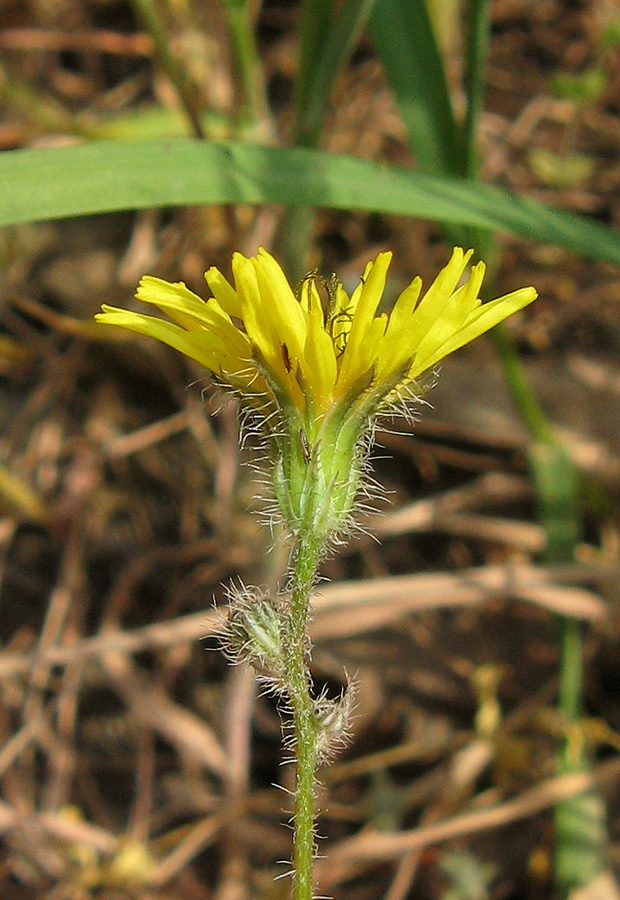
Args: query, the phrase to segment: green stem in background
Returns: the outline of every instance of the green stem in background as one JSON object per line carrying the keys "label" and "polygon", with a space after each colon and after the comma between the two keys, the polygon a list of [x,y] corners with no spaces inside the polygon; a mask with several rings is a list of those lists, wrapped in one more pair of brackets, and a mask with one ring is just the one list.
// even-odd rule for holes
{"label": "green stem in background", "polygon": [[523,365],[513,343],[501,325],[495,328],[492,333],[502,363],[504,374],[513,397],[523,420],[530,435],[537,441],[551,444],[555,440],[547,418],[535,394]]}
{"label": "green stem in background", "polygon": [[582,715],[582,696],[583,676],[582,659],[583,649],[582,626],[578,620],[571,618],[564,618],[562,622],[562,639],[561,662],[559,685],[558,705],[565,718],[570,722],[576,722]]}
{"label": "green stem in background", "polygon": [[0,102],[11,110],[17,111],[19,115],[25,117],[31,126],[46,133],[61,133],[76,134],[87,139],[97,138],[97,134],[93,117],[82,114],[78,115],[68,110],[50,94],[36,90],[0,66]]}
{"label": "green stem in background", "polygon": [[[445,65],[427,18],[425,0],[385,0],[376,7],[372,18],[375,42],[409,132],[410,142],[422,167],[432,174],[445,173],[476,180],[478,168],[475,143],[484,93],[484,80],[489,35],[488,0],[469,0],[464,89],[468,105],[463,125],[457,128],[447,85]],[[578,480],[574,467],[559,444],[536,397],[512,342],[501,326],[493,331],[507,380],[533,442],[531,458],[543,525],[547,534],[547,561],[572,561],[579,536],[580,516],[577,502]],[[606,836],[604,802],[593,792],[559,803],[555,810],[556,841],[555,854],[555,877],[561,896],[565,898],[576,885],[587,885],[603,867]],[[561,658],[558,706],[568,731],[557,766],[566,773],[589,765],[580,731],[583,670],[581,624],[570,618],[561,619]],[[445,230],[452,240],[475,248],[487,259],[492,239],[490,232],[470,227],[458,229],[452,225]],[[412,54],[413,43],[405,13],[409,6],[415,10],[421,25],[416,30],[416,51]]]}
{"label": "green stem in background", "polygon": [[332,12],[333,0],[303,0],[301,7],[301,19],[299,29],[299,64],[295,84],[295,139],[300,130],[300,123],[304,120],[308,106],[308,96],[314,73],[314,67],[319,57],[321,48],[328,39]]}
{"label": "green stem in background", "polygon": [[[560,898],[567,898],[575,888],[588,886],[604,868],[607,838],[605,802],[596,791],[588,792],[558,803],[554,810],[555,836],[555,858],[554,875]],[[580,534],[579,495],[579,478],[574,466],[562,446],[552,439],[536,441],[530,449],[530,457],[537,490],[541,519],[547,538],[545,561],[549,563],[573,562]],[[561,774],[582,771],[589,767],[589,757],[581,724],[583,697],[583,647],[582,624],[575,618],[559,617],[561,648],[558,699],[558,709],[565,734],[557,765]]]}
{"label": "green stem in background", "polygon": [[[493,330],[507,382],[528,431],[534,442],[530,449],[530,459],[540,510],[540,515],[547,539],[545,558],[548,563],[573,562],[579,537],[581,521],[578,502],[579,480],[574,465],[558,441],[534,392],[526,372],[513,344],[502,325]],[[554,810],[555,836],[554,878],[561,898],[567,898],[575,887],[587,886],[603,868],[607,835],[605,803],[596,792],[589,792],[559,803]],[[582,624],[576,619],[562,616],[559,621],[561,634],[558,710],[566,728],[566,734],[557,765],[561,773],[576,772],[588,767],[589,762],[579,723],[582,714],[583,692],[583,647]],[[478,118],[484,95],[484,76],[489,38],[488,0],[469,0],[465,85],[467,111],[463,127],[465,174],[472,179],[477,175],[476,140]],[[483,244],[492,240],[490,233],[470,229],[472,239]],[[490,248],[473,243],[482,253]]]}
{"label": "green stem in background", "polygon": [[135,15],[153,40],[156,55],[177,93],[189,121],[194,137],[203,139],[205,137],[200,120],[195,97],[183,66],[170,50],[167,31],[155,8],[155,0],[131,0]]}
{"label": "green stem in background", "polygon": [[[295,105],[296,117],[294,141],[301,139],[301,135],[309,130],[300,124],[305,121],[311,82],[313,77],[314,67],[322,46],[328,37],[331,17],[332,0],[303,0],[301,11],[301,20],[299,32],[299,64],[295,87]],[[303,206],[290,206],[285,211],[280,228],[278,253],[291,282],[296,283],[303,275],[309,248],[311,224],[313,219],[313,209]]]}
{"label": "green stem in background", "polygon": [[[511,340],[501,325],[494,330],[494,336],[510,390],[533,441],[530,450],[530,462],[535,483],[540,517],[547,539],[545,561],[549,563],[573,562],[579,537],[581,520],[578,504],[579,480],[575,467],[556,437],[535,395],[522,363]],[[574,887],[586,887],[603,868],[606,842],[606,813],[604,801],[596,792],[588,792],[558,803],[554,810],[555,836],[555,854],[554,877],[561,898],[568,898]],[[558,710],[567,733],[558,758],[559,773],[582,772],[589,764],[579,722],[582,716],[583,690],[583,648],[582,625],[577,619],[563,616],[559,618],[560,636],[560,663],[558,697]]]}
{"label": "green stem in background", "polygon": [[311,689],[311,680],[308,666],[309,652],[308,624],[309,598],[322,548],[313,535],[300,535],[298,546],[289,607],[283,638],[283,647],[286,664],[286,684],[292,711],[295,731],[296,774],[295,780],[294,845],[293,862],[294,900],[312,900],[312,874],[314,854],[314,805],[317,759],[317,736]]}
{"label": "green stem in background", "polygon": [[478,119],[483,106],[486,81],[485,77],[490,33],[490,21],[488,13],[488,0],[471,0],[467,5],[467,35],[464,86],[467,103],[465,118],[463,125],[463,173],[469,177],[474,177],[478,169],[476,141],[478,130]]}
{"label": "green stem in background", "polygon": [[[549,563],[573,562],[580,535],[581,520],[578,501],[579,477],[574,465],[557,439],[535,395],[518,354],[502,327],[498,326],[493,333],[511,392],[533,441],[530,447],[530,462],[535,483],[541,519],[547,539],[545,561]],[[554,876],[560,898],[568,898],[575,888],[588,886],[604,868],[607,837],[605,801],[594,790],[558,803],[554,810],[555,839]],[[558,694],[558,711],[566,733],[557,763],[561,775],[588,769],[589,761],[581,726],[583,695],[583,638],[581,621],[563,616],[558,619],[560,632],[560,664]]]}
{"label": "green stem in background", "polygon": [[[309,57],[307,63],[311,74],[304,79],[304,92],[298,92],[297,99],[295,146],[317,147],[318,145],[327,105],[337,76],[349,58],[371,13],[375,0],[346,0],[336,18],[325,34],[317,27],[316,31],[323,37],[317,41],[311,56],[309,48],[304,54],[304,58]],[[312,0],[303,6],[312,6]]]}
{"label": "green stem in background", "polygon": [[422,171],[445,175],[463,175],[463,156],[460,135],[453,110],[445,68],[429,14],[426,0],[380,0],[374,7],[370,22],[375,46],[392,89],[418,163]]}
{"label": "green stem in background", "polygon": [[[541,519],[547,539],[545,561],[549,563],[573,562],[580,534],[579,477],[574,465],[557,439],[534,393],[522,363],[504,329],[499,325],[493,333],[511,392],[533,441],[530,450],[530,462],[535,483]],[[591,791],[558,803],[554,810],[555,838],[554,876],[560,898],[568,898],[574,888],[588,886],[603,869],[607,836],[605,803],[598,793]],[[588,768],[589,762],[580,724],[583,700],[583,647],[582,624],[576,618],[560,617],[560,664],[558,694],[558,711],[567,733],[557,760],[560,773],[578,772]]]}
{"label": "green stem in background", "polygon": [[[310,148],[318,147],[328,102],[337,76],[349,58],[372,11],[375,0],[345,0],[336,18],[333,18],[333,3],[329,0],[304,0],[302,11],[299,72],[296,85],[296,118],[294,138],[294,146]],[[311,208],[291,207],[286,211],[282,225],[279,253],[291,281],[295,283],[303,276],[306,266],[313,212]]]}
{"label": "green stem in background", "polygon": [[[530,460],[539,506],[539,514],[547,539],[545,561],[549,563],[573,562],[580,533],[580,516],[578,503],[579,479],[575,467],[556,437],[533,391],[527,375],[512,343],[500,325],[493,332],[511,392],[533,441],[530,448]],[[554,876],[560,898],[568,898],[575,887],[587,887],[603,869],[607,836],[605,803],[598,793],[591,791],[558,803],[554,810],[555,840]],[[558,694],[558,711],[566,733],[557,763],[560,774],[578,772],[588,768],[589,762],[581,727],[583,695],[583,647],[582,624],[575,618],[559,617],[560,643],[560,664]]]}
{"label": "green stem in background", "polygon": [[253,122],[267,125],[270,120],[263,70],[257,45],[249,0],[223,0],[231,40],[231,44],[239,77],[241,97],[240,109],[245,108]]}
{"label": "green stem in background", "polygon": [[296,284],[303,278],[309,267],[306,261],[308,256],[312,223],[314,219],[314,209],[307,206],[290,206],[286,210],[283,217],[278,240],[278,255],[282,261],[283,267],[291,283]]}

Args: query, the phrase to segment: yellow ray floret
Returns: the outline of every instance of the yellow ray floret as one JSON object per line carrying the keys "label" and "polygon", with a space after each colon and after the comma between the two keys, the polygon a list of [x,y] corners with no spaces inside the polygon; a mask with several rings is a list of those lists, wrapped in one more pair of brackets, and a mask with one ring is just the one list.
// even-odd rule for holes
{"label": "yellow ray floret", "polygon": [[364,397],[374,396],[374,409],[381,407],[381,396],[391,402],[422,374],[436,365],[439,361],[533,301],[537,295],[534,287],[523,288],[484,305],[478,297],[486,267],[482,261],[471,267],[467,281],[461,283],[473,252],[455,248],[447,265],[423,295],[421,280],[417,277],[398,297],[390,313],[378,313],[392,253],[380,253],[375,261],[367,265],[363,278],[350,298],[337,282],[330,293],[327,309],[316,287],[316,276],[306,276],[296,295],[276,260],[264,248],[252,259],[235,252],[232,263],[233,285],[215,267],[208,270],[205,277],[213,296],[205,301],[181,283],[174,284],[146,275],[137,290],[137,298],[156,307],[168,320],[108,306],[96,318],[100,323],[120,326],[160,340],[207,367],[223,383],[247,396],[248,401],[257,407],[286,406],[306,425],[322,419],[342,402],[363,405]]}

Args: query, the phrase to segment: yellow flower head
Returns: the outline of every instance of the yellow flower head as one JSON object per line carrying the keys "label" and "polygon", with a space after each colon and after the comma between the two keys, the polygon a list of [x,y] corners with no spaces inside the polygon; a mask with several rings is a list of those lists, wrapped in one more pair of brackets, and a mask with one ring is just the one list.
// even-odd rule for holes
{"label": "yellow flower head", "polygon": [[213,296],[205,301],[180,282],[175,284],[147,275],[141,280],[136,297],[163,312],[168,320],[107,306],[96,317],[100,323],[120,326],[160,340],[207,367],[220,383],[236,391],[251,408],[265,414],[278,448],[287,493],[293,483],[295,516],[299,516],[308,467],[330,492],[347,477],[352,466],[360,475],[360,451],[355,449],[374,416],[416,393],[416,379],[447,356],[536,299],[536,291],[530,286],[484,304],[478,297],[486,266],[481,261],[472,267],[466,282],[460,284],[473,252],[455,248],[449,262],[423,295],[421,278],[415,278],[397,299],[390,313],[378,313],[392,254],[385,251],[367,265],[360,283],[350,297],[335,279],[325,304],[318,290],[316,276],[308,275],[295,293],[275,259],[264,248],[252,259],[235,252],[232,262],[233,287],[215,267],[204,275]]}
{"label": "yellow flower head", "polygon": [[235,252],[232,263],[234,288],[215,267],[204,275],[214,297],[205,301],[180,282],[175,284],[150,276],[142,277],[136,297],[160,309],[171,321],[105,305],[96,318],[101,323],[121,326],[164,342],[205,366],[224,384],[241,392],[250,403],[262,408],[273,403],[290,404],[296,411],[301,425],[311,427],[341,403],[365,405],[364,400],[373,397],[375,409],[386,398],[393,400],[439,361],[534,300],[537,292],[529,286],[483,305],[478,295],[486,268],[481,261],[472,268],[466,283],[459,285],[472,253],[455,247],[450,261],[421,298],[422,279],[416,278],[398,297],[391,312],[377,315],[392,254],[385,252],[368,264],[359,285],[350,298],[339,283],[334,284],[328,310],[324,308],[314,275],[305,277],[296,295],[276,260],[264,248],[252,259]]}

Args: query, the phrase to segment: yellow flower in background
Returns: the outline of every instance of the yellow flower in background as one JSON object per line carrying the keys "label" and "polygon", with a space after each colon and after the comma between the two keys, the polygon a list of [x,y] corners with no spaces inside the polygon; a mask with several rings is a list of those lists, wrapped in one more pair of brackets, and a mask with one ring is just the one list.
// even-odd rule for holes
{"label": "yellow flower in background", "polygon": [[341,514],[326,524],[327,531],[338,530],[342,515],[348,515],[359,481],[365,452],[358,446],[375,416],[420,393],[415,381],[444,358],[536,299],[537,292],[529,286],[485,304],[478,298],[486,266],[481,261],[472,267],[466,282],[460,284],[473,252],[455,248],[450,260],[423,295],[421,278],[415,278],[397,299],[390,313],[378,313],[392,253],[384,252],[367,265],[360,283],[350,297],[335,279],[326,304],[322,300],[315,275],[306,276],[295,293],[275,259],[263,249],[252,259],[235,252],[232,259],[233,287],[215,267],[204,274],[213,297],[205,301],[184,285],[145,275],[135,296],[168,316],[164,319],[107,306],[95,317],[99,323],[120,326],[162,341],[211,370],[218,382],[236,391],[245,403],[262,414],[276,444],[276,494],[286,517],[295,528],[311,505],[315,519],[318,489],[333,495]]}

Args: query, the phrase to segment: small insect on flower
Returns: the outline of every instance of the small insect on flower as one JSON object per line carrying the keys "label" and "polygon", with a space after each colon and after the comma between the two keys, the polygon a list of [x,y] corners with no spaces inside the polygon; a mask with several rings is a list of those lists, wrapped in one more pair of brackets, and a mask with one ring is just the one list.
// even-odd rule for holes
{"label": "small insect on flower", "polygon": [[[321,299],[321,303],[326,320],[330,319],[332,315],[336,304],[338,285],[339,283],[335,274],[332,274],[329,279],[320,274],[319,270],[315,267],[302,278],[295,290],[295,295],[300,303],[304,300],[304,291],[309,292],[316,291]],[[305,302],[310,303],[308,296]]]}
{"label": "small insect on flower", "polygon": [[291,369],[291,362],[288,350],[286,344],[282,344],[282,356],[287,373],[290,373]]}
{"label": "small insect on flower", "polygon": [[299,435],[303,459],[305,464],[309,466],[311,459],[311,452],[307,437],[303,428],[299,428]]}

